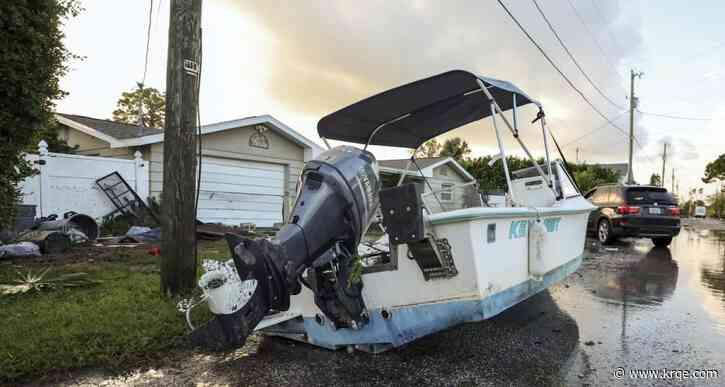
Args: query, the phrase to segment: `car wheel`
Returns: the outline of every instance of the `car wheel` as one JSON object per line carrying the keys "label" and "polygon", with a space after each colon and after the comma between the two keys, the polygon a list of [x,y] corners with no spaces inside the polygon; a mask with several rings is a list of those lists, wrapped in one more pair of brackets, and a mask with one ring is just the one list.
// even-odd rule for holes
{"label": "car wheel", "polygon": [[597,229],[597,237],[601,244],[609,244],[612,240],[611,229],[609,221],[606,219],[602,219],[599,223]]}
{"label": "car wheel", "polygon": [[658,238],[652,238],[652,240],[655,246],[660,247],[664,247],[669,246],[672,240],[672,237],[660,237]]}

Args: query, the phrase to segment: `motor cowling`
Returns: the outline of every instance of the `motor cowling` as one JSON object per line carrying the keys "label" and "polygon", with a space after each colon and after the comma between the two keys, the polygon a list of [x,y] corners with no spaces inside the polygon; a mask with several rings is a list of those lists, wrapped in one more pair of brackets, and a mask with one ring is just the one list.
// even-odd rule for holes
{"label": "motor cowling", "polygon": [[286,223],[272,239],[252,239],[229,234],[227,238],[240,279],[258,281],[255,290],[248,302],[235,313],[228,315],[218,315],[205,326],[192,332],[192,340],[199,344],[218,349],[241,346],[262,318],[271,311],[283,311],[289,309],[290,295],[300,293],[302,282],[314,292],[316,304],[336,327],[357,329],[367,323],[367,313],[361,294],[362,280],[352,281],[350,276],[355,269],[357,248],[379,204],[379,191],[381,187],[376,160],[370,152],[349,146],[340,146],[325,152],[306,164],[299,181],[296,201]]}

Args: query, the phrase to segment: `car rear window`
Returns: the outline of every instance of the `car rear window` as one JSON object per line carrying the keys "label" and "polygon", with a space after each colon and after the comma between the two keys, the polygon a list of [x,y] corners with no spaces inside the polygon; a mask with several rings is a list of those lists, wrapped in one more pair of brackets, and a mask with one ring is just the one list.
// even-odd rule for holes
{"label": "car rear window", "polygon": [[650,204],[654,203],[669,204],[676,204],[676,203],[672,195],[664,189],[641,189],[631,189],[627,190],[627,202],[631,204]]}

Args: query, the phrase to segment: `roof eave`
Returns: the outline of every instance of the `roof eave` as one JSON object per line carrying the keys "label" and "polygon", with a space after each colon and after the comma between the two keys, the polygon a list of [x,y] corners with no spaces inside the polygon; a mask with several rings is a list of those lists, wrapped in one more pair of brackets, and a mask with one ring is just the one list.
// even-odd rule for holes
{"label": "roof eave", "polygon": [[430,175],[433,175],[432,171],[436,168],[447,163],[451,163],[456,170],[471,182],[476,179],[456,161],[452,157],[448,157],[444,159],[428,166],[422,169],[425,171],[430,169]]}
{"label": "roof eave", "polygon": [[80,123],[76,121],[66,117],[60,114],[54,113],[54,116],[57,122],[77,130],[85,134],[89,135],[105,142],[109,143],[110,147],[113,148],[124,147],[121,145],[124,141],[111,136],[101,132],[95,129]]}
{"label": "roof eave", "polygon": [[405,170],[396,168],[382,166],[378,165],[380,166],[378,168],[380,172],[392,173],[397,174],[403,174],[404,172],[408,175],[421,177],[419,176],[431,177],[424,174],[422,176],[419,171],[412,170],[408,170],[406,173]]}
{"label": "roof eave", "polygon": [[[263,124],[269,124],[274,126],[282,136],[304,147],[305,149],[305,162],[325,150],[322,147],[270,115],[263,115],[221,122],[202,126],[200,134],[204,135],[242,127]],[[142,137],[120,141],[118,147],[140,146],[163,142],[164,139],[163,134],[150,135]]]}

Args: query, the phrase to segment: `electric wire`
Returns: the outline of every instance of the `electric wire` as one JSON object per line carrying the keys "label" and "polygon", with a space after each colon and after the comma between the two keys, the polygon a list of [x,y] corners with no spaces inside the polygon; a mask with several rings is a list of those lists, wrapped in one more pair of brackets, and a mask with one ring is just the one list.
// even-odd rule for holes
{"label": "electric wire", "polygon": [[[594,33],[593,32],[571,0],[567,0],[568,3],[575,15],[582,25],[594,42],[599,51],[608,63],[611,69],[615,69],[616,67],[615,61],[608,55],[604,49]],[[622,81],[621,75],[615,72],[614,72]],[[620,84],[619,85],[626,93],[626,89]]]}
{"label": "electric wire", "polygon": [[[504,10],[512,20],[530,41],[534,45],[550,64],[560,75],[566,82],[595,112],[612,126],[625,136],[630,136],[623,129],[618,126],[592,103],[580,89],[576,87],[573,83],[563,72],[529,33],[505,5],[502,0],[497,0],[498,3]],[[639,143],[638,139],[635,137],[635,142]]]}
{"label": "electric wire", "polygon": [[144,64],[144,68],[143,75],[141,83],[142,87],[145,83],[147,75],[149,54],[151,35],[152,18],[153,12],[153,6],[154,0],[151,0],[149,6],[148,21],[146,37],[146,44]]}
{"label": "electric wire", "polygon": [[700,121],[712,121],[712,118],[693,117],[689,117],[667,114],[655,113],[640,111],[642,110],[636,110],[640,113],[646,115],[664,118],[672,119],[677,120]]}
{"label": "electric wire", "polygon": [[594,89],[608,102],[619,109],[626,109],[623,106],[615,102],[598,87],[591,78],[584,70],[578,61],[563,41],[555,28],[545,14],[543,10],[538,3],[537,0],[531,0],[542,18],[547,25],[549,29],[553,34],[558,42],[583,76]]}
{"label": "electric wire", "polygon": [[[564,148],[583,139],[584,138],[608,126],[607,122],[604,123],[604,124],[596,128],[591,130],[584,134],[562,145],[562,148]],[[622,112],[620,112],[615,118],[611,119],[616,122],[619,119],[625,116],[625,114],[629,112],[626,110]]]}
{"label": "electric wire", "polygon": [[[605,21],[607,20],[603,20],[603,23],[607,32],[611,39],[613,44],[617,49],[622,50],[622,44],[621,46],[613,33],[609,27],[609,24]],[[597,1],[599,0],[591,0],[591,2],[596,11],[599,15],[604,15],[604,13],[602,9],[598,6]]]}
{"label": "electric wire", "polygon": [[[597,38],[576,7],[571,0],[566,0],[575,15],[595,44],[598,50],[606,60],[612,69],[616,67],[615,63],[612,59],[606,52]],[[711,118],[687,117],[669,114],[644,112],[640,111],[640,113],[647,115],[678,120],[703,121],[711,121]],[[725,45],[725,41],[716,45],[711,48],[716,48],[722,45]],[[597,12],[601,13],[601,9],[593,2]],[[608,29],[610,36],[617,46],[616,41]]]}
{"label": "electric wire", "polygon": [[138,120],[139,132],[141,132],[144,126],[143,117],[143,111],[144,95],[143,91],[146,80],[148,68],[148,63],[150,47],[151,34],[151,30],[153,10],[153,0],[150,1],[149,7],[147,27],[146,34],[146,42],[143,73],[141,82],[138,84],[140,93],[138,103]]}

